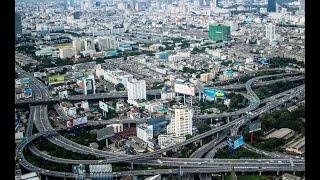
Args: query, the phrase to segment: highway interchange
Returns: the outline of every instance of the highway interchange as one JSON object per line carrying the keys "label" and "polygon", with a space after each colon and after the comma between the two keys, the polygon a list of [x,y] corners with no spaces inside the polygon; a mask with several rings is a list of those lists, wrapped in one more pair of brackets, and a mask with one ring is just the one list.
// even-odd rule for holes
{"label": "highway interchange", "polygon": [[[270,155],[271,159],[239,159],[235,160],[225,159],[214,159],[200,158],[206,153],[222,142],[230,130],[236,126],[239,127],[247,122],[263,113],[278,107],[294,98],[304,96],[304,85],[286,91],[273,96],[266,100],[260,100],[251,88],[253,83],[261,79],[285,74],[277,74],[258,77],[253,78],[246,82],[245,87],[250,101],[250,105],[243,109],[227,114],[216,116],[203,115],[195,116],[195,119],[202,119],[242,115],[242,116],[230,122],[206,132],[193,137],[181,143],[152,152],[134,156],[128,155],[122,155],[94,149],[75,143],[61,136],[51,125],[48,119],[47,109],[47,105],[42,105],[30,106],[30,115],[27,130],[27,139],[17,146],[17,155],[22,166],[31,171],[35,171],[45,175],[60,177],[75,177],[78,175],[67,172],[57,172],[39,168],[27,162],[22,152],[25,147],[29,148],[30,152],[46,160],[58,163],[73,164],[92,164],[107,163],[126,162],[134,164],[140,164],[142,163],[155,166],[164,165],[171,167],[178,167],[183,169],[166,169],[144,170],[124,172],[114,172],[111,176],[135,175],[170,174],[194,172],[195,170],[201,173],[207,173],[230,172],[233,165],[235,171],[240,172],[289,171],[304,171],[304,159],[300,157],[285,156],[274,154]],[[51,142],[65,149],[84,154],[90,154],[99,157],[104,157],[104,160],[73,160],[54,157],[45,154],[39,150],[33,145],[32,141],[40,137],[45,137]],[[173,150],[210,136],[215,137],[212,141],[201,148],[202,151],[195,152],[195,158],[162,158],[161,154],[165,152]],[[36,96],[33,96],[32,101],[42,100],[47,101],[53,98],[43,83],[17,67],[16,71],[20,73],[21,77],[28,77],[32,78],[32,87]],[[39,132],[36,134],[32,135],[32,125],[35,125]],[[288,77],[289,80],[304,79],[300,76]],[[243,85],[235,85],[235,88],[243,88]],[[93,175],[87,172],[86,177],[90,177]],[[261,103],[272,102],[264,105],[260,107]],[[257,85],[264,85],[262,81]],[[280,80],[271,80],[275,82]],[[227,88],[233,88],[231,85]],[[95,124],[91,122],[92,125],[97,125]],[[264,153],[269,153],[267,152],[260,151]],[[248,111],[252,113],[247,114]],[[252,150],[259,151],[257,149]]]}

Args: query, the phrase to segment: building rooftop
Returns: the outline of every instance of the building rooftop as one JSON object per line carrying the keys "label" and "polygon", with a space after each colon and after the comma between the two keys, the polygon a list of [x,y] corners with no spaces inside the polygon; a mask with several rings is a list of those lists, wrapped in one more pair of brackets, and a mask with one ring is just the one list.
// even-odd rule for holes
{"label": "building rooftop", "polygon": [[105,127],[107,128],[103,128],[97,131],[97,140],[99,141],[110,137],[114,135],[114,132],[113,127]]}
{"label": "building rooftop", "polygon": [[292,130],[288,128],[282,128],[280,129],[275,131],[266,136],[267,139],[272,138],[283,138],[287,139],[293,136],[295,132],[295,131]]}

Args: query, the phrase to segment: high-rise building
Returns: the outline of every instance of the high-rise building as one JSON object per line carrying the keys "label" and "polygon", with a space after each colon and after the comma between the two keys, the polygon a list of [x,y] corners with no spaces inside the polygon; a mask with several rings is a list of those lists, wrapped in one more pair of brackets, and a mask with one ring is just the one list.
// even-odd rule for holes
{"label": "high-rise building", "polygon": [[18,37],[22,35],[22,30],[21,15],[19,13],[15,13],[15,39],[17,40]]}
{"label": "high-rise building", "polygon": [[141,80],[134,79],[127,81],[128,98],[128,100],[142,99],[146,99],[146,85],[145,80]]}
{"label": "high-rise building", "polygon": [[110,49],[116,49],[118,45],[118,43],[115,37],[113,36],[109,37],[102,37],[97,39],[99,50],[104,51]]}
{"label": "high-rise building", "polygon": [[80,53],[78,52],[83,51],[95,50],[95,43],[93,39],[91,38],[74,38],[72,43],[73,45],[74,50],[75,48],[76,53]]}
{"label": "high-rise building", "polygon": [[152,125],[144,124],[139,124],[141,125],[137,125],[136,130],[137,128],[137,137],[141,139],[148,144],[149,147],[153,148],[153,146],[154,146],[152,142],[153,136],[153,127]]}
{"label": "high-rise building", "polygon": [[267,8],[268,12],[276,12],[276,0],[268,0],[268,3]]}
{"label": "high-rise building", "polygon": [[190,108],[184,105],[176,105],[172,107],[172,111],[171,120],[169,124],[167,126],[167,133],[170,134],[174,134],[177,136],[184,136],[188,134],[192,135],[192,124],[193,110]]}
{"label": "high-rise building", "polygon": [[89,38],[87,38],[84,42],[84,47],[85,51],[91,50],[95,50],[95,44],[93,39]]}
{"label": "high-rise building", "polygon": [[209,25],[209,39],[213,40],[214,41],[227,41],[231,40],[231,36],[230,32],[231,30],[230,26],[228,26],[220,24],[211,24],[213,25]]}
{"label": "high-rise building", "polygon": [[73,46],[74,50],[75,48],[76,53],[78,53],[83,50],[84,50],[84,45],[82,49],[82,43],[81,39],[77,38],[76,38],[75,39],[74,38],[72,42]]}
{"label": "high-rise building", "polygon": [[266,25],[266,40],[267,38],[270,42],[276,39],[275,27],[276,26],[271,23],[270,23]]}
{"label": "high-rise building", "polygon": [[93,75],[89,75],[88,77],[83,78],[83,85],[84,91],[83,91],[85,95],[90,94],[95,94],[96,89],[94,76]]}
{"label": "high-rise building", "polygon": [[60,48],[59,51],[59,55],[61,59],[72,58],[74,55],[75,57],[76,52],[74,48],[72,47],[67,47],[65,48]]}

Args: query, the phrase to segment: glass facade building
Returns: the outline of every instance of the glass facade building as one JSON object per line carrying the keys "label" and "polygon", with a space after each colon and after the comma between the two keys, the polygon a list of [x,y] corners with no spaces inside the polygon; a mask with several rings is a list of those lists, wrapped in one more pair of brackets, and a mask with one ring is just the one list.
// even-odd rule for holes
{"label": "glass facade building", "polygon": [[228,26],[220,24],[212,24],[214,25],[209,25],[209,39],[213,40],[214,41],[229,41],[231,39],[230,30],[231,29],[230,26]]}

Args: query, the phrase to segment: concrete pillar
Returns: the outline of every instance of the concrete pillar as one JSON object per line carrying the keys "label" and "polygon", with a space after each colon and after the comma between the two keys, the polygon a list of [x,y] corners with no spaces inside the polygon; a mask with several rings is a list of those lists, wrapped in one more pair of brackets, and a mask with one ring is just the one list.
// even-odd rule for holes
{"label": "concrete pillar", "polygon": [[200,142],[200,146],[204,145],[203,144],[203,140],[201,138]]}
{"label": "concrete pillar", "polygon": [[46,177],[46,180],[48,180],[48,176],[44,176]]}
{"label": "concrete pillar", "polygon": [[87,95],[87,90],[86,83],[86,79],[83,79],[84,93],[84,95]]}
{"label": "concrete pillar", "polygon": [[128,128],[130,128],[130,123],[128,123]]}
{"label": "concrete pillar", "polygon": [[180,178],[183,180],[189,180],[190,179],[190,175],[184,175]]}
{"label": "concrete pillar", "polygon": [[206,172],[205,176],[205,180],[211,180],[212,179],[209,173],[208,175]]}
{"label": "concrete pillar", "polygon": [[108,148],[108,138],[106,138],[106,148]]}
{"label": "concrete pillar", "polygon": [[131,170],[133,170],[133,162],[131,162]]}
{"label": "concrete pillar", "polygon": [[279,171],[277,171],[277,177],[279,175]]}
{"label": "concrete pillar", "polygon": [[293,175],[297,174],[295,173],[297,172],[293,171]]}
{"label": "concrete pillar", "polygon": [[242,175],[244,175],[244,172],[242,172]]}
{"label": "concrete pillar", "polygon": [[259,173],[260,177],[262,174],[261,170]]}

